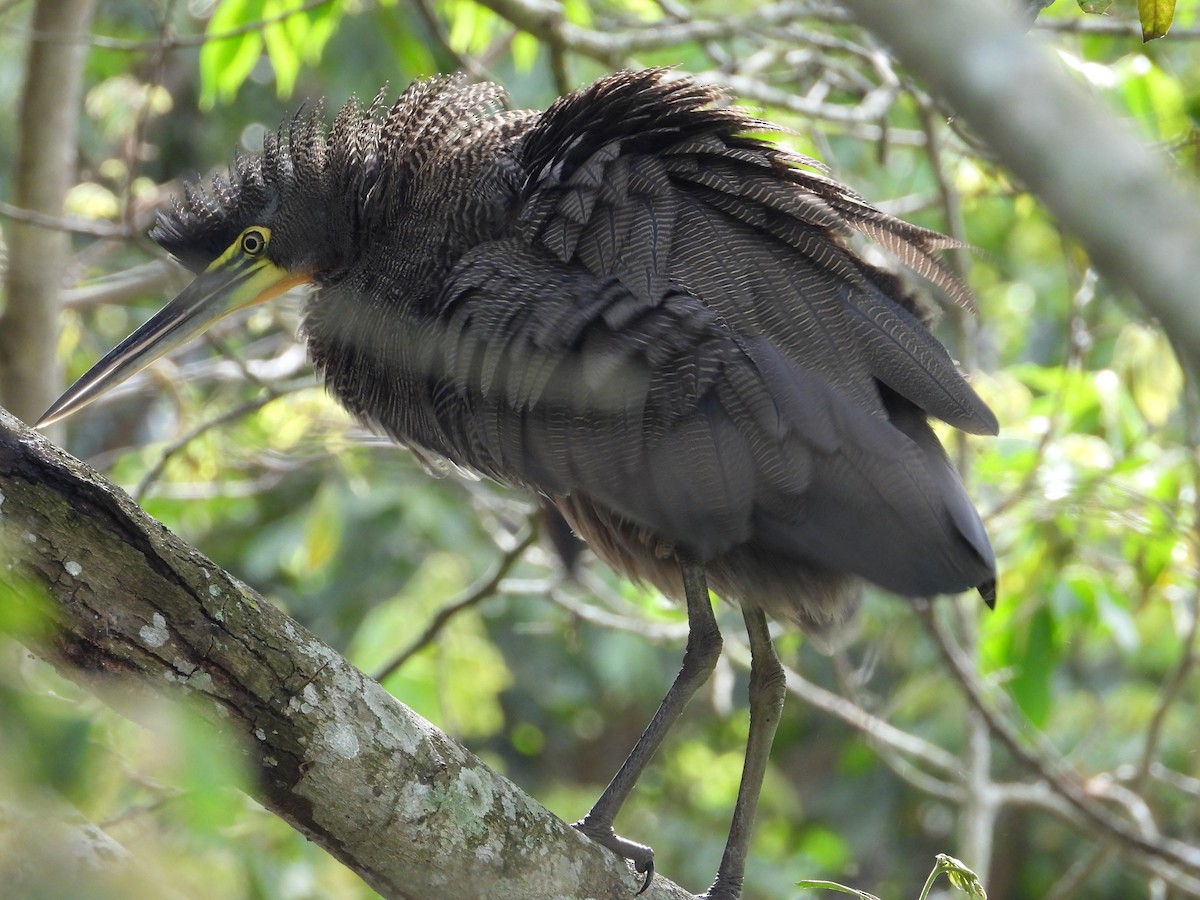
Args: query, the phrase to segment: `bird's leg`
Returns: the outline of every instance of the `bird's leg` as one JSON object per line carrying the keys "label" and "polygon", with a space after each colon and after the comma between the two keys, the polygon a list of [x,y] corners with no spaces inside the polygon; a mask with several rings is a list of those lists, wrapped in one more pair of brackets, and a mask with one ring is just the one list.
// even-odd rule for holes
{"label": "bird's leg", "polygon": [[752,656],[749,690],[750,721],[743,771],[726,846],[714,883],[703,896],[707,900],[737,900],[741,893],[748,847],[760,792],[776,730],[781,716],[786,690],[784,670],[774,650],[765,615],[761,610],[743,608]]}
{"label": "bird's leg", "polygon": [[720,655],[722,640],[709,597],[704,571],[700,566],[683,558],[680,563],[688,614],[689,631],[687,644],[680,671],[649,724],[619,770],[589,813],[573,826],[600,844],[634,863],[637,872],[646,874],[640,893],[648,887],[654,875],[653,851],[650,847],[621,837],[614,832],[613,825],[616,816],[642,772],[694,693],[710,676]]}

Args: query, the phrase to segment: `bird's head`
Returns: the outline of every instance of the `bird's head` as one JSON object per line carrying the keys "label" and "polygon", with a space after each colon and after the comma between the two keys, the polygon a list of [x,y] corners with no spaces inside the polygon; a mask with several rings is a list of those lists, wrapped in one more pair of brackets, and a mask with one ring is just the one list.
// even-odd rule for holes
{"label": "bird's head", "polygon": [[344,263],[351,235],[345,219],[353,213],[344,194],[335,202],[343,167],[332,166],[325,128],[315,113],[264,139],[263,153],[237,157],[228,178],[217,176],[208,187],[197,181],[186,185],[182,196],[160,215],[149,236],[197,276],[184,290],[81,377],[41,418],[37,426],[47,425],[70,414],[234,311],[270,300],[293,287],[308,283]]}
{"label": "bird's head", "polygon": [[[531,112],[502,112],[505,92],[495,84],[472,84],[460,75],[414,81],[390,109],[383,108],[383,90],[365,110],[354,99],[343,106],[329,128],[324,124],[319,107],[309,115],[298,115],[276,133],[266,135],[262,153],[236,158],[229,178],[215,178],[210,185],[189,184],[172,208],[162,213],[150,236],[196,275],[195,281],[86,373],[41,417],[39,427],[66,417],[229,313],[270,299],[299,284],[314,282],[328,286],[383,246],[397,254],[395,219],[417,172],[434,169],[447,156],[483,161],[488,155],[477,147],[493,147],[524,128]],[[449,210],[446,196],[472,196],[451,178],[470,179],[471,166],[460,165],[438,182],[438,209]]]}

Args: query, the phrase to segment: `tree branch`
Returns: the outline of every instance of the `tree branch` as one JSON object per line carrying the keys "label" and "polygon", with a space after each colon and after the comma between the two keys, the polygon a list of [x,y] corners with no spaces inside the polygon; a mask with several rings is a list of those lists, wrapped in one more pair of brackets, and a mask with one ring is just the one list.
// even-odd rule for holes
{"label": "tree branch", "polygon": [[1194,373],[1200,373],[1200,317],[1195,315],[1194,290],[1200,279],[1200,204],[1195,191],[1164,155],[1150,152],[1104,108],[1102,103],[1041,46],[1027,37],[1022,24],[996,5],[960,0],[897,0],[883,5],[873,0],[845,0],[846,8],[890,45],[903,65],[949,103],[1006,166],[1026,184],[1082,243],[1098,269],[1137,295],[1145,309],[1158,318]]}
{"label": "tree branch", "polygon": [[972,662],[949,634],[927,602],[915,606],[955,679],[973,708],[987,723],[990,731],[1018,761],[1025,765],[1077,812],[1093,833],[1118,842],[1131,856],[1134,861],[1161,874],[1164,867],[1150,866],[1158,859],[1169,871],[1162,876],[1194,894],[1200,891],[1200,849],[1173,838],[1146,831],[1141,823],[1118,816],[1096,802],[1097,784],[1090,782],[1063,761],[1040,733],[1031,733],[1032,747],[1020,732],[1012,717],[1002,713],[1003,695],[992,695],[990,700]]}
{"label": "tree branch", "polygon": [[[133,697],[148,687],[176,700],[191,696],[216,726],[238,735],[260,775],[256,799],[351,868],[386,898],[551,898],[632,896],[637,880],[624,862],[581,835],[401,703],[247,586],[213,564],[139,509],[123,492],[0,409],[0,547],[6,548],[6,576],[0,583],[0,604],[25,603],[40,625],[19,638],[67,676],[84,683],[119,678]],[[645,897],[680,898],[692,896],[659,876]]]}
{"label": "tree branch", "polygon": [[[617,68],[627,65],[635,54],[690,42],[729,37],[730,25],[724,18],[668,22],[658,21],[616,31],[590,29],[568,22],[561,4],[552,0],[481,0],[482,4],[521,29],[552,45],[565,47]],[[801,17],[813,15],[818,7],[808,2],[781,2],[759,8],[740,22],[740,30],[746,32],[791,22]]]}

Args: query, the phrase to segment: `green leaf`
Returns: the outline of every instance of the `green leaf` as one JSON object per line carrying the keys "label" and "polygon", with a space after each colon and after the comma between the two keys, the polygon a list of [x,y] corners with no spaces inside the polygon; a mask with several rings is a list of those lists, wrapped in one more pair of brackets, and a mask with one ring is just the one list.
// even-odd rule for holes
{"label": "green leaf", "polygon": [[946,854],[938,854],[936,858],[936,866],[926,883],[921,895],[921,900],[925,900],[928,895],[933,883],[940,874],[945,874],[952,885],[969,896],[973,900],[987,900],[987,895],[977,875],[959,860]]}
{"label": "green leaf", "polygon": [[178,750],[174,760],[178,773],[178,781],[184,792],[181,811],[192,836],[219,843],[221,830],[233,824],[239,813],[238,788],[250,785],[246,761],[229,737],[215,730],[210,722],[190,709],[172,709],[175,741],[171,743]]}
{"label": "green leaf", "polygon": [[1180,81],[1143,54],[1131,54],[1110,69],[1118,78],[1117,89],[1134,121],[1148,140],[1154,142],[1175,141],[1180,134],[1190,130],[1191,124],[1187,112],[1188,97]]}
{"label": "green leaf", "polygon": [[1173,21],[1175,9],[1175,0],[1138,0],[1138,11],[1142,29],[1143,42],[1148,42],[1165,36]]}
{"label": "green leaf", "polygon": [[573,24],[588,28],[594,27],[594,13],[591,4],[584,0],[563,0],[561,7],[564,20]]}
{"label": "green leaf", "polygon": [[265,19],[279,19],[264,27],[263,32],[267,53],[275,74],[277,96],[284,98],[291,96],[301,65],[299,48],[303,43],[307,32],[308,20],[305,15],[297,12],[280,19],[290,8],[295,6],[295,0],[265,0],[263,11]]}
{"label": "green leaf", "polygon": [[1078,4],[1080,8],[1085,14],[1094,15],[1099,15],[1104,13],[1109,9],[1112,4],[1112,0],[1078,0]]}
{"label": "green leaf", "polygon": [[511,52],[515,66],[519,72],[528,72],[532,70],[536,62],[540,49],[540,44],[537,38],[527,32],[521,31],[514,36],[511,47]]}
{"label": "green leaf", "polygon": [[320,488],[310,506],[304,532],[304,538],[297,563],[298,577],[312,577],[335,560],[340,550],[345,523],[337,490],[331,484],[327,483]]}
{"label": "green leaf", "polygon": [[1129,323],[1121,329],[1113,350],[1113,366],[1121,376],[1121,381],[1127,386],[1140,413],[1150,425],[1159,428],[1165,425],[1171,412],[1178,407],[1183,386],[1183,373],[1174,355],[1170,342],[1162,332],[1137,323]]}
{"label": "green leaf", "polygon": [[0,647],[6,655],[0,662],[0,729],[6,737],[0,751],[0,778],[5,779],[0,792],[8,788],[11,777],[22,783],[49,787],[73,800],[86,797],[94,771],[96,743],[95,726],[85,707],[44,687],[32,687],[27,680],[28,672],[18,672],[12,664],[18,659],[7,640]]}
{"label": "green leaf", "polygon": [[473,56],[479,56],[485,53],[500,35],[511,29],[511,25],[491,10],[471,0],[453,0],[445,5],[447,20],[451,23],[447,41],[456,52]]}
{"label": "green leaf", "polygon": [[218,100],[227,103],[233,99],[256,65],[264,47],[261,31],[253,30],[226,37],[219,37],[262,18],[265,0],[223,0],[210,18],[206,32],[209,37],[201,49],[199,62],[200,76],[200,107],[206,110],[212,109]]}
{"label": "green leaf", "polygon": [[801,839],[798,849],[812,860],[817,865],[827,870],[841,870],[853,860],[853,852],[841,835],[828,828],[814,826],[806,829]]}
{"label": "green leaf", "polygon": [[[0,633],[28,641],[42,640],[53,629],[52,602],[47,596],[45,588],[22,574],[13,573],[11,565],[0,580]],[[0,541],[0,552],[10,559],[16,558],[18,554],[7,540]],[[68,569],[64,575],[73,577],[76,573]],[[75,566],[80,564],[71,562],[67,566]],[[4,497],[0,491],[0,500]]]}
{"label": "green leaf", "polygon": [[1013,656],[1020,656],[1018,672],[1009,683],[1009,688],[1017,704],[1034,725],[1040,727],[1045,724],[1051,705],[1050,682],[1059,658],[1056,624],[1049,610],[1043,607],[1035,612],[1029,624],[1023,655],[1018,652]]}
{"label": "green leaf", "polygon": [[446,40],[455,51],[462,53],[470,53],[473,40],[480,31],[475,25],[480,17],[480,8],[470,0],[456,0],[451,4],[447,4],[447,12],[450,29]]}
{"label": "green leaf", "polygon": [[305,39],[298,43],[306,63],[314,65],[320,62],[324,48],[336,32],[341,20],[344,8],[342,4],[333,3],[313,9],[308,15]]}

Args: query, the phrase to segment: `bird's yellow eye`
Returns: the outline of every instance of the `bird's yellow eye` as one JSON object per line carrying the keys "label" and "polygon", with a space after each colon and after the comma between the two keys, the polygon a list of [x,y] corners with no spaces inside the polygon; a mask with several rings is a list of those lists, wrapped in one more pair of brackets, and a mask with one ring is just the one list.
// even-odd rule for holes
{"label": "bird's yellow eye", "polygon": [[253,227],[245,230],[240,237],[240,244],[242,252],[248,257],[258,257],[266,250],[269,234],[264,228]]}

